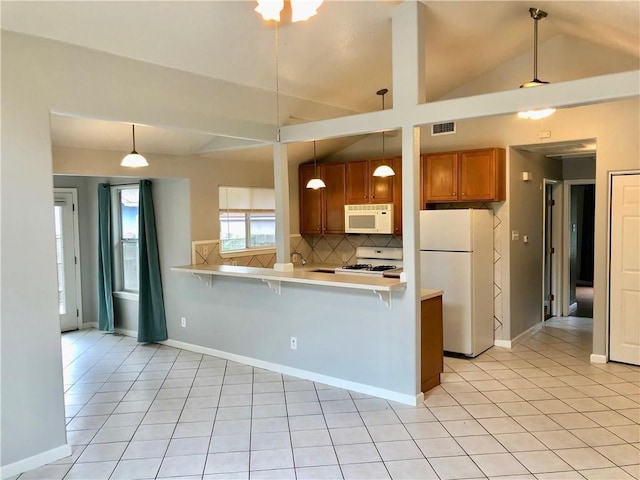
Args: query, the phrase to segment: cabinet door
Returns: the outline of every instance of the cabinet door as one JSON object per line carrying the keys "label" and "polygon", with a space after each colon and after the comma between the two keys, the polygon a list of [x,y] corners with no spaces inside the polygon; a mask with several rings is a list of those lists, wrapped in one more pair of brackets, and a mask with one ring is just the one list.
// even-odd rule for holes
{"label": "cabinet door", "polygon": [[442,154],[430,154],[425,156],[423,175],[424,175],[424,200],[426,203],[433,202],[443,202],[454,201],[458,199],[457,183],[458,175],[458,153],[444,153]]}
{"label": "cabinet door", "polygon": [[368,161],[362,161],[350,162],[346,164],[346,180],[347,202],[349,204],[358,204],[369,203],[369,170]]}
{"label": "cabinet door", "polygon": [[322,165],[322,178],[327,186],[322,191],[323,199],[323,233],[328,234],[340,234],[344,233],[344,208],[346,196],[346,188],[345,177],[346,169],[345,164],[328,164]]}
{"label": "cabinet door", "polygon": [[460,201],[494,201],[499,199],[498,184],[498,160],[497,149],[486,149],[482,150],[465,151],[460,153]]}
{"label": "cabinet door", "polygon": [[378,159],[369,161],[369,203],[373,203],[377,204],[382,203],[391,203],[393,200],[393,185],[395,176],[387,177],[374,177],[373,173],[377,167],[385,163],[392,166],[392,159]]}
{"label": "cabinet door", "polygon": [[392,160],[392,168],[394,169],[395,175],[393,178],[393,193],[394,215],[394,235],[402,235],[402,157],[394,157]]}
{"label": "cabinet door", "polygon": [[[315,190],[306,188],[306,184],[310,179],[315,177],[315,171],[313,163],[299,166],[299,202],[300,234],[321,234],[321,207],[322,189]],[[318,167],[318,173],[322,170]]]}

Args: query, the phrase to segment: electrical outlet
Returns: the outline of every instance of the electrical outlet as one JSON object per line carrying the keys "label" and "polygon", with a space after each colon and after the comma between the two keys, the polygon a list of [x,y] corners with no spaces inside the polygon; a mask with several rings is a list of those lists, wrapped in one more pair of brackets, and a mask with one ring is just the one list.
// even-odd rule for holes
{"label": "electrical outlet", "polygon": [[290,348],[293,350],[297,350],[297,338],[295,337],[291,337],[290,340]]}
{"label": "electrical outlet", "polygon": [[181,317],[181,326],[182,328],[186,328],[187,324],[186,326],[186,321],[187,321],[186,317]]}
{"label": "electrical outlet", "polygon": [[539,139],[546,139],[551,138],[551,131],[540,131],[539,134]]}
{"label": "electrical outlet", "polygon": [[210,245],[206,244],[202,246],[202,249],[203,255],[206,259],[209,255],[210,251]]}
{"label": "electrical outlet", "polygon": [[341,261],[342,259],[343,264],[346,264],[347,260],[347,255],[343,253],[341,256]]}

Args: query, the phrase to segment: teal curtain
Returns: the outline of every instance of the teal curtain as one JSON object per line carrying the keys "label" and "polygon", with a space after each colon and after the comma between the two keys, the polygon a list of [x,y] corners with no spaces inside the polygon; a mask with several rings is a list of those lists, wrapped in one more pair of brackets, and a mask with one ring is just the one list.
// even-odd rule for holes
{"label": "teal curtain", "polygon": [[110,184],[98,184],[98,301],[99,305],[98,312],[98,329],[109,332],[114,332],[114,312],[112,290],[112,261],[111,228],[111,205]]}
{"label": "teal curtain", "polygon": [[139,244],[139,295],[138,318],[138,342],[152,342],[167,340],[167,331],[160,266],[158,245],[152,194],[152,182],[148,180],[141,180],[139,186],[139,216],[138,220]]}

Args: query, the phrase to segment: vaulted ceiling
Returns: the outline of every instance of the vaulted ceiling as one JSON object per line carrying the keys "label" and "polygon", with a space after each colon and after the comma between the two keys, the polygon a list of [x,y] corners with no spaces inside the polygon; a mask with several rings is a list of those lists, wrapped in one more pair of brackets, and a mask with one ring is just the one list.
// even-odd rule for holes
{"label": "vaulted ceiling", "polygon": [[[391,16],[401,1],[360,1],[326,0],[316,15],[306,22],[290,23],[286,11],[277,31],[278,47],[274,22],[266,22],[254,11],[255,1],[90,1],[2,2],[2,29],[43,37],[268,91],[276,90],[276,52],[280,95],[308,100],[320,106],[338,107],[342,113],[374,111],[380,108],[380,99],[374,92],[383,87],[391,88]],[[539,26],[540,44],[561,37],[601,46],[640,63],[640,1],[543,1],[537,2],[505,1],[425,1],[425,55],[427,94],[429,101],[441,98],[514,59],[526,55],[532,60],[533,24],[528,12],[528,7],[538,7],[550,14]],[[129,146],[115,145],[107,139],[118,136],[104,134],[110,129],[127,127],[84,119],[55,118],[52,123],[54,144],[123,150]],[[204,154],[229,148],[221,138],[194,133],[174,132],[169,135],[158,133],[153,141],[155,153],[182,154]],[[291,108],[290,123],[326,118],[328,109],[307,110],[298,112]],[[627,64],[618,66],[613,63],[604,74],[627,70]],[[78,145],[78,131],[84,131],[85,145]],[[530,80],[532,71],[528,67],[521,82]]]}

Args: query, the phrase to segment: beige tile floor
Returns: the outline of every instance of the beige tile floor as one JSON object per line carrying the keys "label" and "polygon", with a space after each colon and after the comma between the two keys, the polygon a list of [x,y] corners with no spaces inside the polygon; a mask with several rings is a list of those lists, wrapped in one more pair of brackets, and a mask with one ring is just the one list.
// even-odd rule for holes
{"label": "beige tile floor", "polygon": [[585,318],[555,319],[511,350],[494,348],[473,360],[446,357],[442,385],[429,391],[422,406],[414,408],[200,354],[159,345],[137,345],[134,339],[90,330],[62,335],[68,440],[73,446],[73,456],[18,476],[22,479],[150,479],[154,478],[207,479],[462,479],[485,478],[535,479],[637,479],[640,474],[640,368],[621,364],[590,365],[591,321]]}

